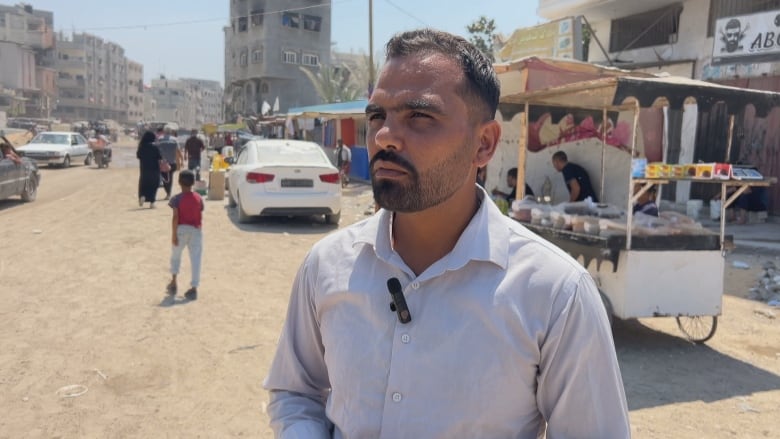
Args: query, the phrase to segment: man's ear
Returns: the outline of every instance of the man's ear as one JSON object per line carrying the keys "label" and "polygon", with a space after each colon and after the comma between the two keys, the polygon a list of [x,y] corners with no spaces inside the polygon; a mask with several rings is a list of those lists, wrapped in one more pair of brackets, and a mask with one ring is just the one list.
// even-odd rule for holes
{"label": "man's ear", "polygon": [[501,136],[501,127],[499,122],[495,120],[491,120],[481,124],[478,128],[478,138],[479,146],[475,156],[474,164],[478,167],[486,166],[496,152],[497,144]]}

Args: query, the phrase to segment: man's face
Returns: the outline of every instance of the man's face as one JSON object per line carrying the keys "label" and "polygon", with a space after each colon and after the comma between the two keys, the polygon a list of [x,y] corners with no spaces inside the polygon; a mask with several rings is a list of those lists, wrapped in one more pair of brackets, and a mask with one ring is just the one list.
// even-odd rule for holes
{"label": "man's face", "polygon": [[370,171],[375,201],[382,207],[396,212],[417,212],[436,206],[451,197],[468,182],[473,185],[472,167],[475,163],[479,141],[476,129],[479,123],[470,118],[467,104],[461,92],[464,75],[456,63],[440,54],[418,55],[390,59],[382,70],[366,110],[368,122],[367,142],[370,158]]}
{"label": "man's face", "polygon": [[512,188],[516,187],[517,183],[516,178],[511,176],[507,175],[506,179],[507,185],[511,188]]}
{"label": "man's face", "polygon": [[563,169],[564,165],[562,161],[557,159],[552,159],[552,163],[554,168],[559,172]]}
{"label": "man's face", "polygon": [[727,51],[729,52],[733,52],[737,50],[739,45],[741,33],[741,25],[739,24],[729,26],[725,30],[725,36]]}

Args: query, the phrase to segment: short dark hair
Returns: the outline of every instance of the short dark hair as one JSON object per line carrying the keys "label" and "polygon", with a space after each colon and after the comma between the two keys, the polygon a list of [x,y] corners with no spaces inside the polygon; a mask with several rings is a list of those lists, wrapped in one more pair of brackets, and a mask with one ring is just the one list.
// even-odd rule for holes
{"label": "short dark hair", "polygon": [[552,159],[564,162],[568,162],[568,159],[566,153],[562,151],[557,151],[557,152],[553,154]]}
{"label": "short dark hair", "polygon": [[190,187],[194,185],[195,179],[195,174],[190,170],[185,169],[180,172],[178,180],[180,185],[186,187]]}
{"label": "short dark hair", "polygon": [[466,79],[465,94],[478,103],[484,120],[494,119],[500,95],[500,84],[491,62],[478,48],[464,38],[445,32],[426,28],[399,33],[393,36],[386,45],[386,60],[419,54],[439,53],[455,61],[459,64]]}
{"label": "short dark hair", "polygon": [[512,168],[507,171],[507,176],[513,178],[517,178],[518,169],[515,167],[516,168]]}

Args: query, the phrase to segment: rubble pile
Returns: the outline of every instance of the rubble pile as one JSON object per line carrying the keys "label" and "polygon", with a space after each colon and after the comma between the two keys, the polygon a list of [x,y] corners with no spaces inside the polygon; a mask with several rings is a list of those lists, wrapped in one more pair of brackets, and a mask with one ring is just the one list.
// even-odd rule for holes
{"label": "rubble pile", "polygon": [[780,303],[780,271],[773,261],[767,261],[763,266],[763,271],[759,277],[756,286],[750,289],[750,299],[759,300],[772,304]]}

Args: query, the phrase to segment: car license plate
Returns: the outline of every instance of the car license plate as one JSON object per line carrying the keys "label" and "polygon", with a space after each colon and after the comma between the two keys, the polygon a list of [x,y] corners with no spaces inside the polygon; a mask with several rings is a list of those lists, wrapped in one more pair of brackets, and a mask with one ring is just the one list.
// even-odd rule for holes
{"label": "car license plate", "polygon": [[309,179],[281,179],[281,187],[286,188],[308,188],[313,187],[313,180]]}

